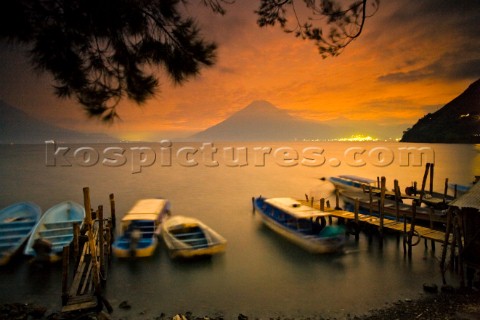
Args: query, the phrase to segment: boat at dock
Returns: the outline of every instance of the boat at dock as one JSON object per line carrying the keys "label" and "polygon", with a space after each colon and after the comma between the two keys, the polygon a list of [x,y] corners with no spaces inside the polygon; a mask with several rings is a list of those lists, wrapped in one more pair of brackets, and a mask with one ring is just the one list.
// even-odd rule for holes
{"label": "boat at dock", "polygon": [[256,211],[260,213],[261,218],[265,225],[280,235],[310,252],[315,253],[331,253],[340,251],[343,248],[345,240],[345,231],[343,227],[332,225],[326,225],[326,218],[331,215],[327,212],[321,211],[302,204],[298,201],[292,198],[269,198],[259,197],[254,199],[254,204]]}
{"label": "boat at dock", "polygon": [[158,244],[158,240],[161,230],[161,225],[170,213],[170,202],[166,199],[154,198],[138,200],[122,219],[121,224],[121,235],[116,239],[112,245],[112,250],[115,256],[119,258],[138,257],[145,257],[152,256]]}
{"label": "boat at dock", "polygon": [[[63,247],[69,245],[73,239],[73,225],[76,223],[81,226],[85,217],[85,212],[84,207],[77,203],[72,201],[64,201],[53,206],[44,213],[36,225],[28,241],[24,251],[25,255],[33,256],[46,255],[50,255],[50,260],[55,260],[55,256],[63,251]],[[42,244],[42,253],[38,252],[39,244]]]}
{"label": "boat at dock", "polygon": [[0,265],[6,265],[17,252],[19,252],[22,246],[31,234],[41,215],[41,210],[39,206],[31,202],[18,202],[0,210]]}
{"label": "boat at dock", "polygon": [[329,181],[337,188],[341,190],[347,189],[348,190],[361,190],[366,187],[371,188],[377,188],[376,182],[378,181],[367,178],[354,175],[339,175],[337,176],[333,176],[328,178],[328,182]]}
{"label": "boat at dock", "polygon": [[172,258],[190,258],[202,256],[209,256],[220,253],[225,251],[227,242],[225,238],[198,219],[182,216],[173,216],[162,225],[162,236]]}

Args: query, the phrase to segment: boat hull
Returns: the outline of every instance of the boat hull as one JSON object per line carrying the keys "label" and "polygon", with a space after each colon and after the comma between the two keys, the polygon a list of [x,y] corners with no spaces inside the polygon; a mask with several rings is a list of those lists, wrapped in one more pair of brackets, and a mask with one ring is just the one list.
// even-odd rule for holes
{"label": "boat hull", "polygon": [[51,254],[52,258],[63,251],[63,247],[69,245],[73,239],[73,227],[74,223],[82,224],[85,217],[85,209],[79,204],[72,201],[64,201],[52,207],[45,212],[36,225],[28,241],[24,251],[24,255],[37,256],[37,254],[34,248],[37,240],[45,241],[50,244]]}
{"label": "boat hull", "polygon": [[138,200],[122,219],[122,234],[116,239],[112,245],[113,254],[118,258],[142,258],[152,256],[155,252],[158,245],[158,239],[163,221],[167,219],[170,213],[170,204],[167,199],[153,198],[151,199],[142,199]]}
{"label": "boat hull", "polygon": [[114,254],[117,258],[144,257],[148,257],[153,255],[158,245],[158,241],[157,236],[146,239],[142,239],[135,248],[131,248],[131,241],[123,236],[116,240],[118,241],[112,246],[112,250]]}
{"label": "boat hull", "polygon": [[30,202],[20,202],[3,209],[0,212],[0,265],[6,265],[16,253],[20,251],[21,248],[31,234],[41,215],[41,210],[39,206]]}
{"label": "boat hull", "polygon": [[324,226],[322,230],[318,232],[301,232],[297,229],[293,229],[278,219],[276,215],[272,214],[274,209],[281,210],[278,208],[274,208],[270,204],[266,203],[265,198],[259,197],[254,202],[256,210],[260,215],[264,224],[269,228],[278,234],[291,242],[312,253],[319,254],[332,253],[341,251],[345,243],[344,230],[333,226]]}
{"label": "boat hull", "polygon": [[171,258],[191,258],[205,256],[210,256],[222,253],[226,250],[226,246],[227,242],[225,238],[199,220],[193,218],[181,216],[174,216],[162,225],[162,237],[169,252]]}

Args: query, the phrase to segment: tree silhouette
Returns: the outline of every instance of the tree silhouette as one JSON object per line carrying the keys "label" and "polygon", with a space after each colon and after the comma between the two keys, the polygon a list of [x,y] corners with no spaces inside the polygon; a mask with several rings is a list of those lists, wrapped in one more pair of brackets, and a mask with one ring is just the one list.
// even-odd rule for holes
{"label": "tree silhouette", "polygon": [[[76,99],[84,108],[89,116],[99,118],[106,122],[113,122],[118,116],[115,108],[121,100],[126,98],[141,104],[154,95],[159,83],[156,74],[158,68],[163,69],[176,84],[181,84],[190,77],[197,75],[202,67],[213,66],[216,56],[216,44],[203,39],[192,17],[186,17],[180,6],[188,4],[189,0],[17,0],[0,2],[0,39],[26,46],[32,64],[37,71],[50,73],[53,77],[55,92],[58,97]],[[302,19],[297,13],[294,0],[259,0],[258,21],[259,27],[272,26],[278,23],[285,32],[295,32],[295,36],[314,41],[323,56],[336,56],[353,40],[360,35],[367,16],[367,0],[350,0],[351,4],[345,9],[334,0],[302,0],[305,8],[311,11],[312,16],[307,16],[308,23],[301,23]],[[232,4],[235,0],[199,0],[217,14],[225,14],[224,5]],[[327,17],[326,24],[331,26],[329,34],[324,37],[321,26],[317,26],[319,17]],[[379,0],[369,0],[376,11]],[[290,20],[295,21],[293,29],[287,26]]]}

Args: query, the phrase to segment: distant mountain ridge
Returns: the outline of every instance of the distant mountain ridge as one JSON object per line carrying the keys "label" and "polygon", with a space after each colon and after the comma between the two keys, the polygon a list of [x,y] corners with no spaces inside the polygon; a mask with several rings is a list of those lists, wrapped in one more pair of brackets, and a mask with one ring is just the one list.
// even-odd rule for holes
{"label": "distant mountain ridge", "polygon": [[55,140],[63,142],[73,142],[77,143],[90,142],[114,142],[119,140],[102,133],[85,133],[66,129],[49,124],[30,116],[21,110],[12,106],[1,100],[0,101],[0,144],[21,143],[43,143],[48,140]]}
{"label": "distant mountain ridge", "polygon": [[395,138],[399,138],[405,126],[401,125],[385,126],[366,121],[354,121],[343,118],[322,122],[315,122],[292,116],[285,110],[277,107],[267,101],[257,100],[232,115],[223,121],[213,126],[190,137],[193,140],[212,140],[235,141],[282,141],[305,140],[331,140],[351,137],[359,134],[368,135],[382,139]]}
{"label": "distant mountain ridge", "polygon": [[476,144],[480,143],[480,79],[470,85],[464,92],[440,109],[432,114],[428,114],[421,119],[410,129],[404,132],[401,142],[445,143],[472,143]]}
{"label": "distant mountain ridge", "polygon": [[252,102],[246,107],[231,116],[225,120],[207,129],[190,137],[195,140],[206,139],[210,139],[230,141],[250,141],[254,140],[275,141],[280,141],[300,139],[315,139],[320,137],[323,139],[330,139],[335,138],[338,134],[337,129],[330,126],[293,117],[284,110],[278,108],[269,102],[261,100],[257,100]]}

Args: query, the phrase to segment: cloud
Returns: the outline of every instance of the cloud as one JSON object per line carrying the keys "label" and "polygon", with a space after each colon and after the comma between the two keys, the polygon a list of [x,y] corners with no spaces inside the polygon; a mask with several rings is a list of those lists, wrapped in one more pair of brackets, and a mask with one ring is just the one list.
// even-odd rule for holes
{"label": "cloud", "polygon": [[382,82],[395,83],[405,83],[415,81],[421,81],[427,79],[450,80],[450,81],[459,80],[475,80],[480,78],[480,58],[477,58],[465,60],[461,60],[454,58],[449,54],[442,57],[434,62],[422,67],[406,71],[388,73],[379,77],[378,80]]}

